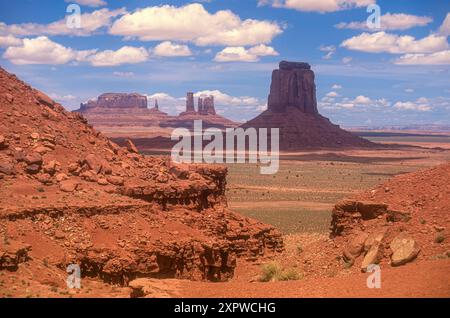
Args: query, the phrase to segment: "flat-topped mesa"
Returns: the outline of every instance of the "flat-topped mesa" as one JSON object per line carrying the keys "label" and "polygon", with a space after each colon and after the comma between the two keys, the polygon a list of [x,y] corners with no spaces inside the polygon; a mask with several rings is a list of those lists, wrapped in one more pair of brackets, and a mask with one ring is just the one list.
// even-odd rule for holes
{"label": "flat-topped mesa", "polygon": [[120,109],[124,108],[127,109],[131,108],[146,109],[147,107],[147,97],[136,93],[126,94],[128,93],[107,93],[99,96],[96,101],[92,100],[80,105],[80,111],[88,110],[94,108],[111,108]]}
{"label": "flat-topped mesa", "polygon": [[279,65],[279,69],[273,71],[270,92],[268,99],[268,110],[275,112],[285,112],[288,107],[296,108],[305,113],[316,115],[318,114],[316,95],[315,76],[308,63],[282,61]]}

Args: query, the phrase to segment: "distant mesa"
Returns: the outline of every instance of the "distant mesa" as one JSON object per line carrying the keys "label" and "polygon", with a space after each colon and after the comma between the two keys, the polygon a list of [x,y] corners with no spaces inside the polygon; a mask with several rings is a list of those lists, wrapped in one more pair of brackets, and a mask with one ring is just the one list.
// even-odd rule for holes
{"label": "distant mesa", "polygon": [[317,106],[315,79],[315,75],[308,63],[283,61],[279,63],[279,69],[273,70],[268,103],[268,109],[255,118],[242,125],[243,128],[280,128],[280,150],[300,150],[310,148],[343,148],[378,147],[378,145],[344,130],[337,125],[331,123],[329,119],[320,115]]}
{"label": "distant mesa", "polygon": [[82,103],[80,106],[80,111],[86,111],[91,109],[100,108],[134,108],[147,109],[147,97],[136,93],[129,94],[123,93],[106,93],[99,96],[97,100],[91,100],[86,103]]}

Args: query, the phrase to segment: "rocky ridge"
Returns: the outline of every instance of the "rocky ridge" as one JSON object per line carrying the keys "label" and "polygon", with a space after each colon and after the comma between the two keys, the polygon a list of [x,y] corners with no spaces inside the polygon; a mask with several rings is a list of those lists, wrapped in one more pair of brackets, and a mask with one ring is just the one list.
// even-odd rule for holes
{"label": "rocky ridge", "polygon": [[234,213],[227,208],[225,195],[226,169],[220,166],[199,165],[195,166],[175,165],[167,157],[149,157],[141,155],[130,140],[125,147],[119,147],[93,128],[80,113],[67,111],[43,93],[32,88],[4,70],[0,68],[0,185],[0,237],[0,269],[15,270],[22,267],[31,268],[37,263],[64,274],[67,265],[75,263],[81,266],[83,276],[100,278],[106,282],[124,285],[136,277],[171,277],[201,280],[226,280],[232,276],[238,259],[251,261],[282,250],[283,244],[280,234],[272,227]]}

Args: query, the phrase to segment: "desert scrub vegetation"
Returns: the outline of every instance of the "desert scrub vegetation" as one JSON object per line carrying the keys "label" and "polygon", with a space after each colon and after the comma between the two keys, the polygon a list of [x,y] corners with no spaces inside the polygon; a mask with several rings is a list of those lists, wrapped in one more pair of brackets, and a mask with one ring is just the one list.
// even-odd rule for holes
{"label": "desert scrub vegetation", "polygon": [[434,239],[435,243],[441,244],[439,243],[441,243],[446,239],[445,235],[442,233],[438,233],[435,237],[435,241]]}
{"label": "desert scrub vegetation", "polygon": [[279,264],[275,262],[264,264],[261,268],[261,274],[258,281],[262,282],[279,281],[298,280],[303,277],[293,268],[284,268]]}

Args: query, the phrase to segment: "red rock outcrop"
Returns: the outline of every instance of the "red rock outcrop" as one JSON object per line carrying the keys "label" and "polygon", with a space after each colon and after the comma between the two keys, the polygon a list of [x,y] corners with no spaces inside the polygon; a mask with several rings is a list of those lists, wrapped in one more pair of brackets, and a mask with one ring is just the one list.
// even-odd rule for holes
{"label": "red rock outcrop", "polygon": [[128,108],[134,108],[147,109],[147,97],[136,93],[129,94],[121,93],[105,93],[98,97],[97,101],[92,100],[80,105],[80,110],[83,111],[94,108],[121,108],[119,109]]}
{"label": "red rock outcrop", "polygon": [[227,209],[225,194],[226,168],[206,165],[186,166],[172,164],[169,157],[148,157],[140,154],[131,142],[124,148],[117,145],[93,128],[80,113],[66,111],[62,106],[0,68],[0,228],[0,236],[6,244],[0,244],[0,267],[13,270],[20,269],[22,263],[33,262],[29,268],[39,271],[40,263],[64,276],[67,264],[80,264],[83,276],[98,277],[105,281],[125,285],[135,277],[173,277],[193,279],[225,280],[232,277],[237,260],[251,260],[280,251],[283,247],[281,236],[273,227],[239,215]]}
{"label": "red rock outcrop", "polygon": [[446,258],[447,253],[450,249],[450,244],[448,240],[450,223],[450,182],[450,162],[434,168],[398,176],[375,188],[338,203],[332,211],[331,234],[339,246],[344,246],[343,255],[345,260],[350,263],[354,263],[362,254],[361,267],[364,271],[369,264],[389,263],[393,266],[403,265],[413,260],[417,257],[425,259]]}
{"label": "red rock outcrop", "polygon": [[377,145],[342,129],[337,125],[332,124],[329,119],[322,116],[318,113],[316,98],[315,76],[309,65],[305,63],[290,62],[282,61],[278,70],[273,70],[270,92],[268,99],[268,109],[255,118],[242,125],[243,128],[280,128],[280,150],[300,150],[310,148],[343,148],[376,147]]}

